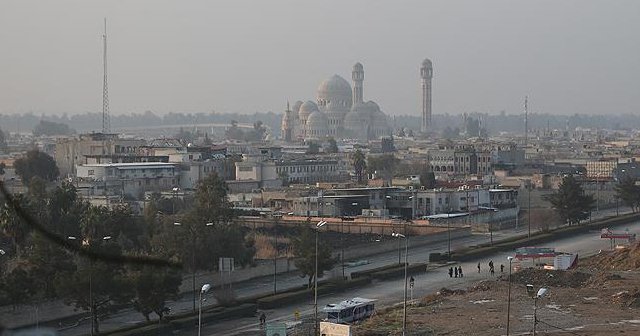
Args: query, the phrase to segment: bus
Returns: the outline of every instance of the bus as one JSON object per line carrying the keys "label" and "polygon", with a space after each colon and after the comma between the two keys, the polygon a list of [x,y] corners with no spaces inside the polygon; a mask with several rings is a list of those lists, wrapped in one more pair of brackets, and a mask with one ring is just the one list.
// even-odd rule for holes
{"label": "bus", "polygon": [[374,299],[359,298],[357,297],[352,299],[343,301],[336,304],[328,304],[323,308],[323,312],[327,313],[326,321],[336,323],[353,323],[364,319],[373,315],[375,310]]}

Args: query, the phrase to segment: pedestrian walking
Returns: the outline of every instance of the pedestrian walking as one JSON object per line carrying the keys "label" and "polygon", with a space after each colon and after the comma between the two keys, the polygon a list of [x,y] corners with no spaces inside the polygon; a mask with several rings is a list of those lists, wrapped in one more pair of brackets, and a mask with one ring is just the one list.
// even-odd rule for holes
{"label": "pedestrian walking", "polygon": [[504,273],[504,264],[501,264],[500,267],[501,273]]}
{"label": "pedestrian walking", "polygon": [[494,265],[493,261],[491,259],[488,264],[490,270],[493,269]]}
{"label": "pedestrian walking", "polygon": [[482,263],[478,262],[477,267],[477,272],[480,273],[481,271],[481,264]]}
{"label": "pedestrian walking", "polygon": [[459,277],[463,277],[463,271],[461,265],[460,267],[459,265],[458,270]]}
{"label": "pedestrian walking", "polygon": [[494,276],[495,274],[495,268],[492,266],[490,269],[491,276]]}
{"label": "pedestrian walking", "polygon": [[454,274],[453,267],[450,267],[448,272],[451,279],[453,276],[453,272]]}
{"label": "pedestrian walking", "polygon": [[262,329],[265,325],[266,321],[266,316],[264,312],[262,312],[259,318],[260,320],[260,326]]}
{"label": "pedestrian walking", "polygon": [[454,277],[457,278],[458,278],[458,271],[457,267],[454,267]]}

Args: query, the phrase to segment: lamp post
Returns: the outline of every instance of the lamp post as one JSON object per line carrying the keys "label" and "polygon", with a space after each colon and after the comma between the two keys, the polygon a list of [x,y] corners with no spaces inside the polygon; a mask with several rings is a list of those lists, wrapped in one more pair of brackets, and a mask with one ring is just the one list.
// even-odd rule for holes
{"label": "lamp post", "polygon": [[[91,330],[90,335],[94,336],[95,321],[94,317],[96,313],[95,310],[93,296],[92,280],[93,266],[93,259],[89,258],[89,302],[91,317]],[[78,237],[72,236],[68,236],[67,239],[69,240],[76,241]],[[89,246],[90,244],[88,240],[84,240],[80,243],[83,245]],[[107,241],[111,239],[111,236],[103,236],[102,240]]]}
{"label": "lamp post", "polygon": [[274,264],[274,268],[273,279],[274,283],[273,285],[274,295],[277,294],[277,269],[278,247],[277,236],[278,232],[277,229],[278,222],[278,218],[282,216],[280,215],[273,215],[274,221],[274,256],[273,260]]}
{"label": "lamp post", "polygon": [[[195,287],[196,279],[195,281],[196,273],[196,269],[195,256],[196,252],[195,250],[196,246],[195,242],[196,238],[196,233],[194,228],[190,225],[188,225],[188,229],[190,233],[191,237],[191,252],[192,280],[192,303],[193,301],[192,311],[195,312],[196,308],[196,285]],[[205,227],[210,227],[214,225],[214,222],[205,223]],[[176,226],[182,226],[182,222],[174,222],[173,225]]]}
{"label": "lamp post", "polygon": [[201,336],[201,328],[202,312],[203,294],[205,294],[210,290],[211,286],[209,283],[203,285],[200,292],[199,303],[198,325],[198,336]]}
{"label": "lamp post", "polygon": [[509,336],[510,326],[510,307],[511,295],[510,297],[511,289],[511,282],[512,262],[513,258],[512,256],[508,256],[507,258],[509,262],[509,268],[508,289],[508,298],[507,317],[506,332],[507,336]]}
{"label": "lamp post", "polygon": [[534,309],[533,330],[533,335],[535,336],[536,334],[536,329],[538,320],[537,319],[537,303],[538,299],[542,298],[547,292],[549,290],[546,288],[540,288],[534,295],[534,289],[533,285],[529,284],[527,286],[527,292],[534,300]]}
{"label": "lamp post", "polygon": [[527,208],[527,214],[528,234],[528,238],[532,237],[531,236],[531,182],[529,181],[526,186],[527,186],[528,199],[527,200],[528,203]]}
{"label": "lamp post", "polygon": [[315,262],[314,285],[314,324],[315,334],[313,335],[318,335],[318,311],[317,298],[318,292],[317,288],[318,272],[318,237],[319,229],[327,223],[326,221],[321,221],[316,224],[315,241]]}
{"label": "lamp post", "polygon": [[407,307],[407,294],[408,288],[407,290],[408,282],[407,276],[408,266],[408,237],[402,234],[393,232],[392,236],[397,238],[401,238],[405,240],[405,254],[404,277],[404,287],[403,310],[403,320],[402,335],[405,336],[406,334],[406,329]]}

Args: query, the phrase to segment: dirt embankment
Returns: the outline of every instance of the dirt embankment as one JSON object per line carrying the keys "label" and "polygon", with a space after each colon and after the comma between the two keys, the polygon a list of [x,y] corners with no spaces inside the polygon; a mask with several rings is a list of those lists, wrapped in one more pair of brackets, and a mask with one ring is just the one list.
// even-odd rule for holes
{"label": "dirt embankment", "polygon": [[[526,293],[526,284],[532,284],[536,290],[541,287],[548,287],[547,295],[537,301],[537,330],[540,335],[555,334],[577,334],[585,336],[595,336],[616,334],[629,335],[640,335],[640,242],[625,249],[602,252],[595,256],[581,261],[578,269],[566,271],[551,271],[536,269],[525,269],[512,274],[511,291],[511,300],[508,300],[508,280],[506,276],[480,282],[468,288],[444,288],[415,302],[408,310],[407,316],[409,335],[498,335],[506,333],[507,317],[507,308],[510,304],[510,334],[530,333],[533,328],[533,312],[534,300]],[[354,335],[401,335],[402,307],[380,310],[376,316],[354,328]]]}

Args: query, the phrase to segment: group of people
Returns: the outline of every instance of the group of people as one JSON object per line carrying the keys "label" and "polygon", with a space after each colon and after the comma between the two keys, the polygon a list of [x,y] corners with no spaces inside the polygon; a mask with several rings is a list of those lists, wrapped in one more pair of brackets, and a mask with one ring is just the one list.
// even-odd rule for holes
{"label": "group of people", "polygon": [[[495,269],[494,264],[492,260],[490,260],[488,264],[489,268],[489,271],[492,276],[495,275]],[[478,273],[482,272],[481,271],[481,263],[479,262],[478,261],[477,268]],[[504,266],[502,263],[500,266],[500,272],[503,273],[504,273]]]}
{"label": "group of people", "polygon": [[457,266],[459,267],[450,267],[448,272],[451,279],[451,277],[459,278],[457,277],[463,277],[463,271],[461,266]]}

